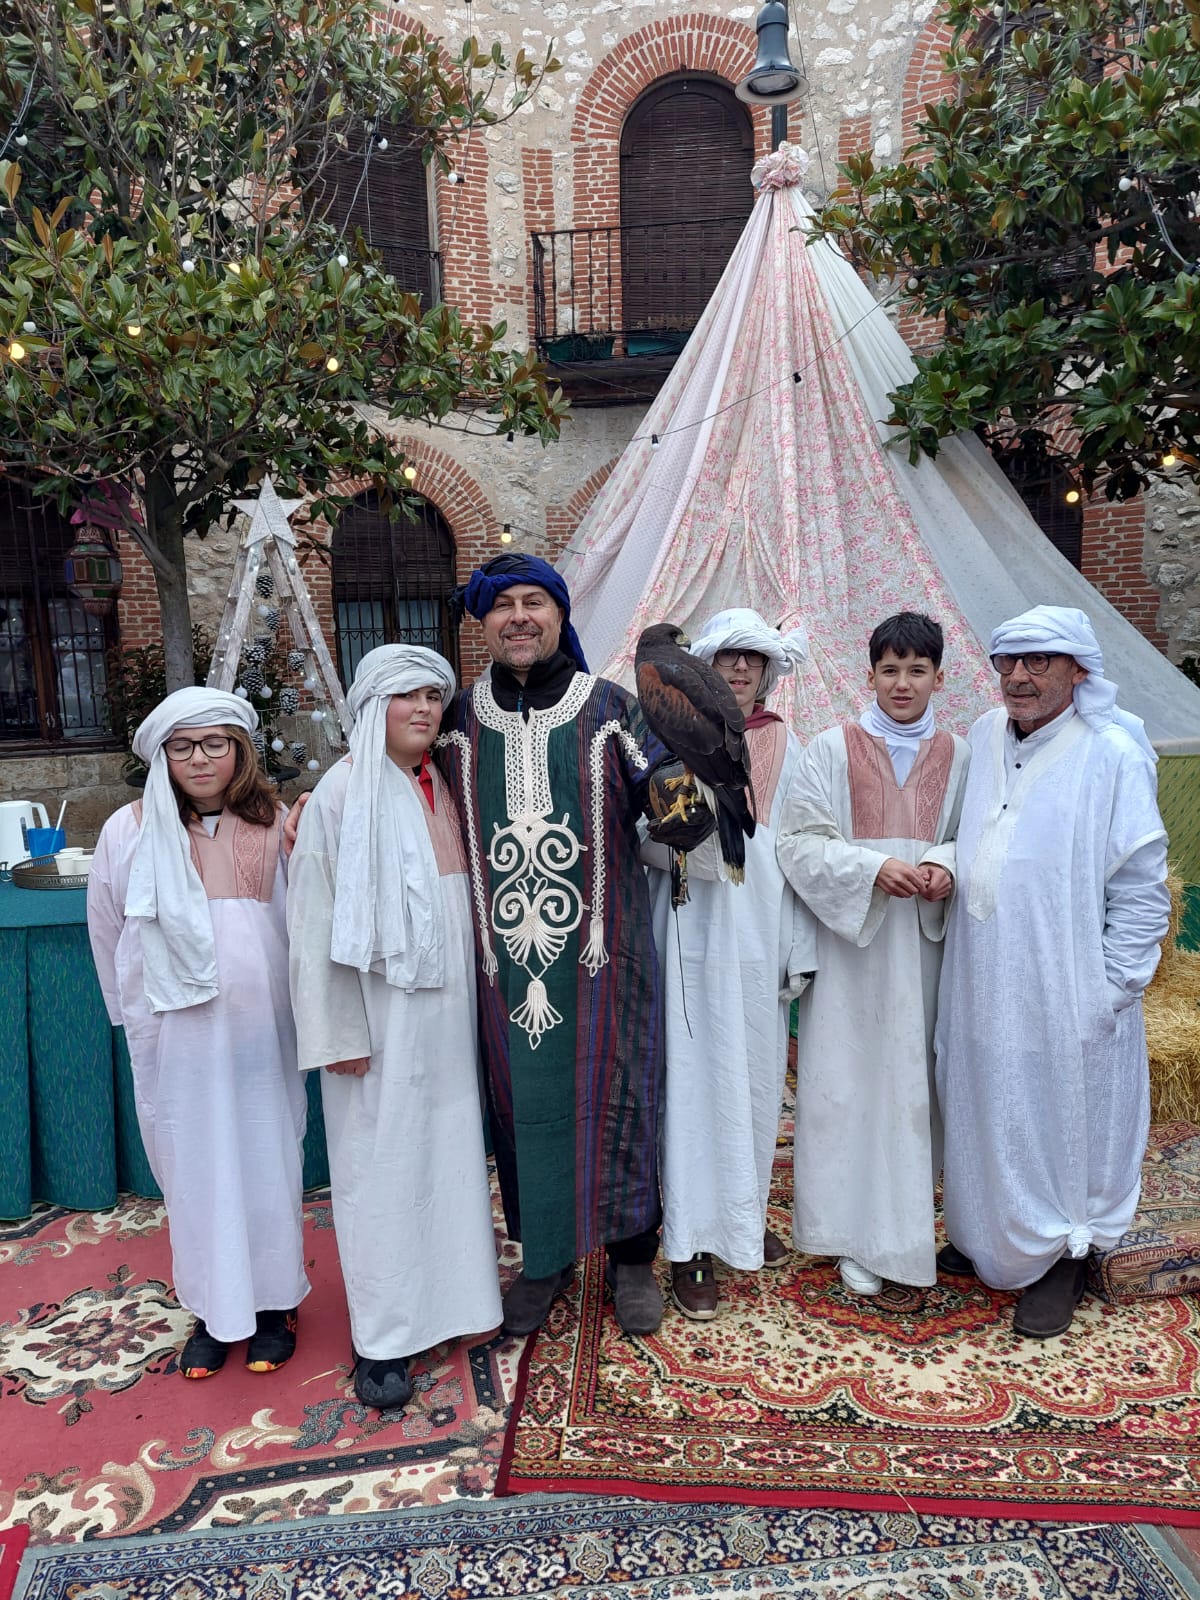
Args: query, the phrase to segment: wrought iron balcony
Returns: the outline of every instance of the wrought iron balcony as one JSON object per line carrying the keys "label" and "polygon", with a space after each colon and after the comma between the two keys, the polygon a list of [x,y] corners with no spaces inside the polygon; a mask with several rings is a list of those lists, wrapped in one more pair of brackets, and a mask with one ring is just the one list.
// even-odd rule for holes
{"label": "wrought iron balcony", "polygon": [[633,362],[657,357],[656,365],[672,364],[708,302],[745,225],[745,215],[532,233],[535,338],[540,357],[555,367],[600,361]]}

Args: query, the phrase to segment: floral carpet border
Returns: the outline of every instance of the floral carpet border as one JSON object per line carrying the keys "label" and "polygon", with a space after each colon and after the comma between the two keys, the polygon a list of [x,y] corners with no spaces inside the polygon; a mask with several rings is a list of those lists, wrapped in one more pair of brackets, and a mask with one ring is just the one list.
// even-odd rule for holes
{"label": "floral carpet border", "polygon": [[[660,1333],[647,1339],[622,1339],[605,1304],[601,1266],[589,1258],[573,1298],[562,1300],[523,1352],[497,1477],[497,1498],[542,1492],[633,1495],[653,1502],[712,1503],[1015,1518],[1071,1523],[1157,1523],[1184,1528],[1200,1524],[1200,1301],[1163,1299],[1114,1308],[1089,1299],[1077,1320],[1077,1352],[1090,1337],[1100,1359],[1104,1332],[1120,1318],[1139,1319],[1153,1366],[1154,1334],[1175,1362],[1176,1391],[1134,1404],[1112,1404],[1103,1428],[1087,1418],[1038,1413],[1037,1397],[998,1385],[997,1413],[1007,1406],[1013,1438],[934,1425],[916,1435],[928,1464],[922,1473],[896,1459],[911,1440],[890,1418],[865,1410],[831,1420],[837,1406],[796,1410],[794,1430],[746,1429],[759,1464],[777,1454],[786,1487],[737,1480],[736,1471],[680,1470],[679,1456],[721,1455],[717,1427],[670,1415],[680,1393],[686,1394],[687,1343],[713,1337],[714,1323],[685,1323],[670,1307]],[[789,1283],[733,1272],[722,1276],[722,1317],[742,1312],[761,1295],[762,1315],[770,1319],[772,1300],[838,1320],[837,1336],[852,1339],[854,1319],[878,1326],[882,1312],[840,1293],[831,1265],[796,1256]],[[931,1321],[943,1336],[997,1362],[1015,1342],[1018,1362],[1027,1348],[1008,1333],[1012,1297],[972,1284],[944,1284],[925,1294],[937,1306]],[[640,1395],[650,1428],[611,1403],[621,1390]],[[825,1452],[825,1481],[795,1465],[800,1454],[816,1460]],[[1100,1482],[1098,1464],[1107,1452],[1121,1464]],[[1037,1360],[1073,1360],[1063,1339],[1064,1355],[1041,1346]],[[859,1341],[869,1362],[877,1358],[870,1331]],[[993,1490],[978,1480],[1002,1472],[1009,1481]],[[1065,1477],[1062,1468],[1075,1456],[1080,1477]],[[703,1381],[692,1382],[690,1397],[703,1396]],[[666,1441],[655,1463],[655,1439]]]}
{"label": "floral carpet border", "polygon": [[1102,1525],[1077,1529],[1025,1521],[919,1517],[909,1513],[825,1515],[818,1511],[727,1505],[653,1505],[639,1499],[572,1496],[311,1520],[274,1526],[123,1539],[32,1550],[22,1567],[22,1600],[69,1600],[120,1594],[123,1600],[177,1600],[183,1589],[202,1600],[242,1600],[248,1594],[328,1600],[389,1594],[556,1597],[568,1592],[640,1600],[707,1600],[720,1595],[772,1594],[790,1600],[862,1600],[867,1593],[1018,1595],[1036,1600],[1198,1600],[1200,1588],[1151,1531]]}

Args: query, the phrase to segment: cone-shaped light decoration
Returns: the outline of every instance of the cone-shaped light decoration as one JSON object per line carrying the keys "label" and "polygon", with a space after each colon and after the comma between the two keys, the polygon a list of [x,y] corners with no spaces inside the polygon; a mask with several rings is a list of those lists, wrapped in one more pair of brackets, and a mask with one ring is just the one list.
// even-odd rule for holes
{"label": "cone-shaped light decoration", "polygon": [[784,105],[807,93],[808,82],[791,63],[787,44],[788,22],[787,6],[780,0],[767,0],[759,14],[756,24],[758,43],[757,58],[753,69],[734,91],[739,99],[752,105]]}

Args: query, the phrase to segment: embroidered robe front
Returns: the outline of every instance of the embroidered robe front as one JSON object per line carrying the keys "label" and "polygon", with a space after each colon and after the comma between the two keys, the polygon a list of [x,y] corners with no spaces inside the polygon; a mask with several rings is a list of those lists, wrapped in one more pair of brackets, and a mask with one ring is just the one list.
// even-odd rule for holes
{"label": "embroidered robe front", "polygon": [[546,1277],[600,1244],[634,1236],[659,1223],[657,1128],[663,1064],[659,979],[645,875],[639,861],[637,823],[645,807],[649,771],[666,753],[646,728],[636,701],[612,682],[576,672],[556,704],[524,713],[500,708],[486,679],[456,699],[453,725],[438,741],[438,759],[463,816],[478,956],[480,1034],[494,1147],[509,1234],[523,1244],[524,1269],[530,1277]]}
{"label": "embroidered robe front", "polygon": [[254,1334],[257,1310],[290,1310],[308,1294],[302,1239],[302,1151],[307,1101],[296,1067],[296,1046],[289,994],[285,908],[286,874],[279,848],[279,826],[264,829],[223,812],[213,839],[200,821],[189,828],[193,862],[206,889],[213,926],[220,993],[203,1003],[156,1015],[144,994],[140,924],[123,916],[129,873],[140,827],[140,801],[113,814],[100,834],[88,886],[88,924],[95,963],[110,1019],[126,1029],[138,1121],[149,1164],[166,1200],[176,1296],[221,1341],[234,1342]]}
{"label": "embroidered robe front", "polygon": [[941,1136],[933,1085],[933,1037],[946,903],[890,897],[874,881],[887,858],[953,867],[953,841],[968,755],[966,743],[942,731],[924,741],[905,785],[898,786],[885,742],[852,723],[822,732],[805,750],[780,819],[778,860],[792,885],[818,919],[816,978],[799,1002],[793,1228],[795,1248],[816,1255],[846,1256],[883,1278],[914,1286],[936,1281],[933,1192],[941,1161]]}

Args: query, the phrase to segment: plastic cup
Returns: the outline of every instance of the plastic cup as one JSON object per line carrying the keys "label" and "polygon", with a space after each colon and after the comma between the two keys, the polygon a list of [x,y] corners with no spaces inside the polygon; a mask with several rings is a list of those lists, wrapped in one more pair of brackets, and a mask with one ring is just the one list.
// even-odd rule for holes
{"label": "plastic cup", "polygon": [[63,828],[26,828],[26,844],[31,858],[39,858],[52,855],[65,847],[65,832]]}

